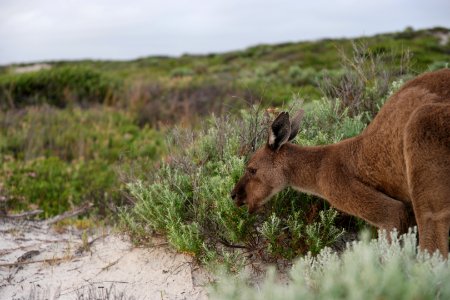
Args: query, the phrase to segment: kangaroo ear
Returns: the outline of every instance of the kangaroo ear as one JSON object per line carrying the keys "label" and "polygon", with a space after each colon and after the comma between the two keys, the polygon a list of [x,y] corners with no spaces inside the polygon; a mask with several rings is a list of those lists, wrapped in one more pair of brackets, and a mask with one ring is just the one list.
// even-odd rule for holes
{"label": "kangaroo ear", "polygon": [[289,118],[289,114],[286,112],[281,112],[278,116],[273,122],[269,130],[268,146],[273,150],[277,151],[283,144],[287,142],[290,135],[291,130],[291,126]]}
{"label": "kangaroo ear", "polygon": [[298,133],[300,128],[300,124],[304,115],[304,110],[302,109],[297,112],[297,113],[290,122],[290,135],[288,139],[288,141],[290,141],[294,139]]}

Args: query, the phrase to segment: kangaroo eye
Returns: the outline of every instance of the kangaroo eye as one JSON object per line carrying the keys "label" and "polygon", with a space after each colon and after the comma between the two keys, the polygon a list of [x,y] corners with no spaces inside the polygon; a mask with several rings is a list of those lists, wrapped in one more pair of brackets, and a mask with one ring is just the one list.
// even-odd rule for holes
{"label": "kangaroo eye", "polygon": [[256,174],[257,170],[253,168],[248,168],[248,172],[253,175]]}

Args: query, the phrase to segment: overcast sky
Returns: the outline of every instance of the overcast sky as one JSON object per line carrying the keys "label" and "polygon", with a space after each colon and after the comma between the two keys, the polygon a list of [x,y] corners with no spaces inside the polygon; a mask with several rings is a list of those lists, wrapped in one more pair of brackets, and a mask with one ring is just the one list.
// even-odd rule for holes
{"label": "overcast sky", "polygon": [[416,29],[437,26],[450,27],[450,0],[312,0],[308,1],[296,0],[251,1],[241,0],[177,0],[44,0],[0,0],[0,64],[46,60],[91,58],[96,59],[129,59],[151,55],[177,55],[185,53],[198,54],[240,49],[261,43],[272,43],[307,40],[328,37],[350,37],[402,30],[409,25]]}

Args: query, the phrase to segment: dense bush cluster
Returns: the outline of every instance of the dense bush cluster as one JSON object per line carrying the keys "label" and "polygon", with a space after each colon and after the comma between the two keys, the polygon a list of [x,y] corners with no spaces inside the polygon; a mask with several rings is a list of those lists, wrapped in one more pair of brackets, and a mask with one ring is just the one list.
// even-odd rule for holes
{"label": "dense bush cluster", "polygon": [[[336,212],[328,208],[325,202],[314,197],[287,190],[280,193],[267,205],[264,213],[257,215],[248,215],[246,208],[236,208],[229,197],[229,192],[242,173],[246,161],[253,150],[265,143],[267,128],[270,122],[270,115],[255,106],[249,110],[243,110],[237,115],[226,117],[212,117],[201,130],[192,132],[188,130],[175,130],[168,134],[168,157],[154,173],[154,177],[147,181],[133,180],[127,185],[128,191],[135,204],[132,209],[123,211],[121,215],[122,225],[134,238],[136,242],[147,242],[152,232],[167,235],[170,244],[180,251],[190,253],[204,261],[221,261],[234,266],[246,259],[245,253],[271,261],[280,257],[289,259],[308,252],[316,254],[323,248],[332,244],[343,234],[343,228],[358,230],[363,223],[350,218],[347,222],[340,222]],[[365,104],[357,99],[345,107],[339,99],[324,99],[303,105],[307,111],[302,124],[302,128],[295,141],[302,145],[317,145],[335,143],[360,133],[372,116],[366,109]],[[391,83],[380,99],[376,99],[379,108],[388,95],[392,94],[401,85],[400,81]],[[362,88],[370,90],[372,86],[370,81]],[[373,80],[380,80],[375,73]]]}
{"label": "dense bush cluster", "polygon": [[48,104],[62,108],[68,106],[81,105],[85,106],[94,104],[113,103],[117,101],[120,96],[121,85],[121,81],[111,76],[91,68],[85,67],[68,66],[64,67],[57,67],[39,71],[19,74],[9,74],[0,76],[0,109],[8,109],[19,108],[30,105]]}
{"label": "dense bush cluster", "polygon": [[[293,94],[301,93],[306,99],[319,98],[324,90],[330,98],[340,98],[355,116],[364,111],[373,116],[376,110],[376,103],[384,96],[391,81],[409,72],[416,73],[443,67],[448,63],[449,43],[443,44],[439,37],[448,33],[446,27],[419,31],[409,28],[403,32],[349,40],[345,39],[257,46],[240,51],[200,56],[196,55],[184,55],[180,57],[149,57],[126,62],[100,61],[58,62],[50,63],[51,69],[16,75],[13,67],[0,67],[0,109],[45,103],[61,107],[76,105],[107,104],[117,104],[134,112],[140,124],[161,125],[195,121],[211,113],[220,114],[244,107],[246,102],[254,103],[260,101],[267,105],[279,106],[288,103]],[[404,49],[410,49],[412,56],[406,55]],[[358,107],[351,106],[359,101]],[[348,56],[353,50],[354,56]]]}
{"label": "dense bush cluster", "polygon": [[139,82],[132,84],[127,93],[128,108],[135,113],[138,123],[142,125],[147,124],[156,127],[164,125],[171,125],[179,123],[190,124],[194,123],[201,118],[206,117],[212,113],[221,115],[230,110],[236,110],[245,105],[245,103],[242,99],[246,97],[246,92],[226,81],[216,78],[199,80],[192,77],[181,78],[162,79],[145,82]]}
{"label": "dense bush cluster", "polygon": [[47,106],[41,106],[15,111],[0,112],[0,194],[4,208],[10,210],[20,210],[38,207],[44,210],[44,217],[61,213],[86,201],[95,203],[98,210],[104,212],[106,208],[119,204],[124,199],[120,192],[122,184],[117,169],[127,173],[133,172],[137,176],[144,176],[144,170],[150,167],[164,151],[163,140],[160,133],[148,127],[139,128],[129,114],[107,108],[98,108],[86,110],[78,108],[60,110]]}
{"label": "dense bush cluster", "polygon": [[450,295],[450,289],[447,283],[450,279],[450,269],[448,261],[437,255],[431,256],[425,253],[418,253],[416,231],[398,237],[394,232],[391,239],[392,243],[387,240],[386,233],[380,234],[378,239],[370,241],[367,236],[361,241],[347,245],[346,250],[339,254],[328,248],[323,249],[318,256],[307,255],[301,258],[295,263],[289,274],[289,280],[287,284],[277,282],[276,277],[272,271],[263,284],[252,287],[244,275],[238,278],[223,277],[212,292],[211,299],[243,299],[247,300],[258,299],[288,300],[293,299],[428,299],[448,299]]}
{"label": "dense bush cluster", "polygon": [[42,217],[49,217],[56,214],[61,213],[80,205],[84,202],[92,202],[96,204],[96,208],[105,209],[105,204],[110,201],[117,202],[118,198],[115,176],[108,167],[106,163],[101,161],[78,161],[68,162],[54,156],[47,158],[43,157],[24,162],[12,160],[3,162],[2,170],[0,170],[0,177],[3,181],[3,193],[7,199],[7,205],[9,209],[20,210],[28,210],[32,208],[39,208],[45,211]]}
{"label": "dense bush cluster", "polygon": [[[337,213],[330,209],[319,211],[328,207],[322,200],[289,190],[279,193],[267,206],[265,213],[258,215],[249,215],[246,208],[237,208],[228,195],[242,173],[245,162],[252,150],[264,143],[268,120],[267,114],[254,109],[242,111],[239,116],[224,118],[212,118],[200,132],[176,130],[169,135],[169,155],[161,167],[155,171],[154,178],[149,181],[136,180],[127,185],[130,195],[136,202],[133,208],[122,213],[122,223],[137,242],[146,242],[153,232],[167,235],[170,244],[180,251],[190,253],[202,260],[231,259],[245,259],[236,249],[246,249],[264,259],[291,258],[309,251],[317,253],[324,247],[334,243],[342,234],[344,230],[336,228]],[[323,100],[310,105],[297,141],[303,145],[331,143],[358,134],[365,126],[360,115],[350,118],[344,109],[341,113],[338,104]]]}
{"label": "dense bush cluster", "polygon": [[351,115],[356,115],[365,113],[369,120],[375,116],[381,106],[389,95],[391,83],[395,80],[408,79],[411,75],[412,54],[407,50],[395,52],[392,48],[390,52],[385,49],[381,50],[378,48],[370,49],[367,44],[353,43],[353,50],[351,56],[341,51],[342,71],[341,76],[323,76],[319,84],[325,95],[330,99],[339,99]]}

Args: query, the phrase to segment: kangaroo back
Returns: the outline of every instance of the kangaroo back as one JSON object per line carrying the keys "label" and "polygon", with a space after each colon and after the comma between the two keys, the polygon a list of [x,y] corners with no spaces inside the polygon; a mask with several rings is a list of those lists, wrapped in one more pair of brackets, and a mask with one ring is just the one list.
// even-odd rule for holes
{"label": "kangaroo back", "polygon": [[336,144],[316,147],[304,147],[290,143],[297,133],[303,112],[290,119],[288,113],[282,112],[270,126],[268,143],[256,151],[247,164],[246,172],[237,183],[231,195],[238,205],[247,204],[251,212],[255,211],[279,191],[288,186],[324,198],[335,208],[363,219],[380,228],[391,230],[395,228],[403,232],[410,226],[417,223],[419,231],[420,247],[429,251],[439,250],[446,258],[448,254],[448,236],[450,228],[450,69],[445,69],[424,74],[405,84],[401,89],[391,96],[371,123],[359,136],[342,141]]}

